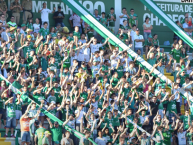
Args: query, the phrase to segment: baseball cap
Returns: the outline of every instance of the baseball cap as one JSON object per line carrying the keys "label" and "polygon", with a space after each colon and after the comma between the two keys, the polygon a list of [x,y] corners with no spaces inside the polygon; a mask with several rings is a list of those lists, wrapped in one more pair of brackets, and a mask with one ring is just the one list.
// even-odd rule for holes
{"label": "baseball cap", "polygon": [[45,131],[44,134],[46,134],[50,135],[52,134],[48,131]]}
{"label": "baseball cap", "polygon": [[56,121],[55,120],[54,125],[58,125],[58,122]]}
{"label": "baseball cap", "polygon": [[152,37],[151,33],[148,37],[148,38],[152,38]]}
{"label": "baseball cap", "polygon": [[136,31],[140,31],[138,27],[136,30]]}
{"label": "baseball cap", "polygon": [[27,25],[23,24],[22,23],[21,27],[25,27]]}
{"label": "baseball cap", "polygon": [[61,9],[61,6],[58,6],[58,9]]}

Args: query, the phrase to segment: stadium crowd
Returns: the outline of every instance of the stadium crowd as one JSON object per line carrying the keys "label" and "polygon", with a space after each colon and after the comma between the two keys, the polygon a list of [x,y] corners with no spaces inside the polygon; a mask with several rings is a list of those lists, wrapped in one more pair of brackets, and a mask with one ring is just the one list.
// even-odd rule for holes
{"label": "stadium crowd", "polygon": [[[14,129],[19,127],[21,131],[21,144],[44,145],[88,145],[93,144],[87,139],[90,138],[98,145],[124,145],[128,144],[133,145],[193,145],[193,106],[189,98],[192,94],[192,80],[193,72],[188,58],[189,46],[182,41],[177,35],[174,35],[174,41],[171,47],[171,52],[167,55],[160,46],[157,33],[152,34],[153,27],[148,17],[145,18],[143,25],[143,30],[138,30],[138,19],[142,19],[134,11],[134,9],[123,8],[121,14],[118,16],[114,13],[114,8],[99,15],[97,9],[94,10],[94,17],[110,30],[126,44],[128,48],[134,50],[138,55],[147,59],[147,62],[153,66],[152,70],[148,72],[136,62],[137,56],[133,61],[126,51],[116,46],[112,46],[108,41],[110,39],[104,39],[75,13],[67,20],[60,6],[52,11],[48,9],[46,3],[43,3],[43,8],[38,11],[41,13],[41,18],[34,19],[31,11],[32,5],[31,0],[24,0],[22,4],[15,0],[11,5],[12,17],[7,23],[7,7],[5,1],[0,0],[0,51],[1,69],[0,100],[0,128],[5,125],[6,132],[4,137],[8,137],[9,128],[11,132],[11,137],[14,137]],[[163,82],[158,78],[153,77],[152,73],[156,69],[164,74],[164,68],[174,76],[174,81],[172,84],[172,93],[166,92],[166,87],[169,82]],[[176,22],[188,35],[192,37],[192,18],[185,13],[185,20]],[[41,108],[46,110],[64,122],[62,126],[41,112]],[[65,125],[84,134],[84,138],[79,139],[64,128]],[[117,16],[120,18],[120,27],[118,33],[115,32],[115,24]],[[188,95],[187,99],[182,100],[182,95],[178,92],[182,87]],[[49,22],[49,15],[51,12],[55,21],[55,26],[51,26]],[[21,94],[14,93],[11,88],[15,87],[20,90]],[[23,11],[22,25],[19,24],[21,10]],[[185,107],[185,114],[183,115],[180,108],[183,104]],[[63,21],[69,21],[71,28],[65,26]],[[7,79],[12,85],[7,84],[3,77]],[[49,128],[44,128],[47,122],[49,123]],[[140,131],[138,127],[142,127],[145,131]],[[147,133],[151,134],[149,137]]]}

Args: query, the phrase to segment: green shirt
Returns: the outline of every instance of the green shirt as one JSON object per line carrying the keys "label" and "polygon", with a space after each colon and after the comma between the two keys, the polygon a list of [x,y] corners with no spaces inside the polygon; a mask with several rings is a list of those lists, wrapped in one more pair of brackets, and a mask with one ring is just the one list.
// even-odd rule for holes
{"label": "green shirt", "polygon": [[36,137],[37,135],[38,141],[38,145],[42,145],[42,141],[44,136],[44,132],[47,130],[44,128],[38,128],[35,133]]}
{"label": "green shirt", "polygon": [[33,95],[33,97],[34,101],[38,103],[39,104],[41,104],[41,100],[44,100],[45,98],[45,97],[41,92],[40,94],[36,93]]}
{"label": "green shirt", "polygon": [[50,64],[49,66],[50,70],[54,71],[55,70],[56,70],[58,65],[55,63],[54,64]]}
{"label": "green shirt", "polygon": [[181,52],[179,48],[178,50],[174,48],[174,49],[171,50],[170,55],[172,55],[174,59],[175,59],[177,63],[180,63],[180,58]]}
{"label": "green shirt", "polygon": [[157,141],[155,145],[162,145],[163,141],[161,137],[161,135],[158,131],[157,133],[156,131],[155,136],[158,142]]}
{"label": "green shirt", "polygon": [[113,78],[112,87],[115,87],[117,84],[119,80],[118,78]]}
{"label": "green shirt", "polygon": [[119,115],[115,116],[117,117],[113,116],[113,126],[120,126],[120,122],[118,118],[121,117]]}
{"label": "green shirt", "polygon": [[107,26],[107,18],[100,18],[100,22],[105,26]]}
{"label": "green shirt", "polygon": [[[89,27],[87,29],[87,34],[89,41],[91,37],[92,38],[94,35],[93,34],[93,30],[92,32],[93,28]],[[85,29],[84,30],[85,32]]]}
{"label": "green shirt", "polygon": [[[16,104],[16,110],[17,110],[21,111],[22,107],[22,102],[18,103],[20,104]],[[18,102],[17,98],[16,101],[15,99],[16,103]]]}
{"label": "green shirt", "polygon": [[60,142],[62,138],[62,127],[60,126],[58,126],[58,128],[53,127],[51,128],[52,136],[52,140],[55,141],[59,141]]}
{"label": "green shirt", "polygon": [[48,66],[48,62],[43,56],[41,59],[41,66],[43,71],[47,71]]}
{"label": "green shirt", "polygon": [[190,132],[186,134],[187,140],[187,142],[190,144],[188,145],[192,145],[193,144],[192,139],[193,133],[190,133]]}
{"label": "green shirt", "polygon": [[159,41],[160,40],[156,39],[157,40],[153,39],[153,45],[156,46],[156,45],[159,46]]}
{"label": "green shirt", "polygon": [[0,109],[5,109],[5,101],[6,101],[4,97],[3,100],[0,96]]}
{"label": "green shirt", "polygon": [[75,32],[74,30],[73,35],[73,36],[77,36],[78,39],[80,39],[80,32]]}
{"label": "green shirt", "polygon": [[32,31],[33,29],[33,24],[31,23],[27,23],[27,28],[31,29]]}
{"label": "green shirt", "polygon": [[149,59],[151,58],[147,59],[147,61],[150,65],[154,66],[152,65],[156,64],[157,59],[155,58]]}
{"label": "green shirt", "polygon": [[70,57],[70,56],[66,59],[65,60],[63,64],[63,68],[69,68],[71,64]]}
{"label": "green shirt", "polygon": [[129,24],[130,24],[132,28],[135,23],[135,20],[131,18],[129,20]]}
{"label": "green shirt", "polygon": [[119,66],[115,71],[118,73],[118,77],[119,79],[123,76],[123,72],[124,70],[123,66]]}
{"label": "green shirt", "polygon": [[[115,21],[113,20],[109,20],[109,26],[111,27],[115,27]],[[114,14],[109,13],[107,16],[107,19],[111,19],[111,16],[115,17],[113,18],[116,19],[116,14],[112,13]]]}
{"label": "green shirt", "polygon": [[169,113],[173,113],[170,111],[175,111],[173,112],[177,113],[176,102],[176,100],[172,100],[168,102],[168,104],[167,111],[168,109]]}
{"label": "green shirt", "polygon": [[66,38],[70,41],[68,42],[74,41],[74,38],[69,36]]}
{"label": "green shirt", "polygon": [[16,104],[14,103],[8,103],[7,105],[7,109],[8,117],[12,117],[10,118],[15,117],[16,117],[15,111],[16,109]]}
{"label": "green shirt", "polygon": [[30,52],[34,50],[32,45],[28,45],[30,46],[25,46],[23,49],[23,54],[25,59],[27,54],[27,52],[29,56]]}
{"label": "green shirt", "polygon": [[23,104],[28,103],[28,99],[29,93],[27,91],[25,94],[24,92],[21,96],[21,97]]}
{"label": "green shirt", "polygon": [[[183,120],[184,126],[183,126],[185,131],[186,130],[189,128],[188,121],[188,116],[182,115],[181,117],[180,115],[180,120]],[[190,123],[192,119],[193,118],[191,114],[190,116]]]}
{"label": "green shirt", "polygon": [[47,35],[49,34],[49,29],[45,29],[44,27],[42,28],[41,28],[39,32],[43,37],[45,40],[46,36]]}
{"label": "green shirt", "polygon": [[82,144],[86,145],[89,145],[89,140],[84,137],[80,139],[79,145],[84,145]]}
{"label": "green shirt", "polygon": [[163,142],[168,145],[171,145],[171,139],[173,130],[168,130],[163,132],[164,141]]}
{"label": "green shirt", "polygon": [[144,43],[144,46],[152,46],[152,42],[150,42],[147,38]]}

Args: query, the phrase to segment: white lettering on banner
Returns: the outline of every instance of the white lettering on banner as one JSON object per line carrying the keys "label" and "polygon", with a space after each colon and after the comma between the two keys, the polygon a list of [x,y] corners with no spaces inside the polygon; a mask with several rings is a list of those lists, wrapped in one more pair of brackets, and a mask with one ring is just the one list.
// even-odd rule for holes
{"label": "white lettering on banner", "polygon": [[84,1],[83,6],[92,14],[93,14],[93,10],[94,6],[93,8],[93,3],[90,1]]}
{"label": "white lettering on banner", "polygon": [[[161,9],[163,11],[169,16],[174,22],[178,20],[181,21],[184,17],[184,13],[188,13],[187,12],[191,14],[193,11],[192,5],[188,5],[176,4],[169,4],[157,3],[157,4]],[[144,10],[150,12],[148,13],[144,13],[143,18],[144,21],[146,16],[147,18],[147,15],[150,19],[151,24],[154,25],[159,26],[161,25],[166,26],[162,21],[157,18],[159,17],[157,17],[146,8],[148,7],[144,6]],[[171,14],[172,12],[174,14]],[[171,13],[169,14],[166,13]],[[180,13],[182,14],[177,14]]]}
{"label": "white lettering on banner", "polygon": [[47,3],[46,1],[41,1],[35,2],[37,1],[32,1],[32,12],[38,13],[38,11],[42,9],[43,5],[44,2]]}
{"label": "white lettering on banner", "polygon": [[[82,1],[78,1],[86,8],[87,8],[90,13],[93,14],[94,10],[94,9],[98,9],[101,8],[101,12],[99,13],[105,12],[105,6],[104,2],[100,1],[96,1],[94,4],[92,1],[84,1],[82,4]],[[66,4],[65,7],[63,2],[55,2],[51,1],[49,7],[50,5],[49,9],[53,10],[54,7],[56,7],[56,11],[59,5],[61,6],[61,9],[64,13],[65,14],[67,15],[72,14],[72,11]],[[48,3],[45,1],[37,1],[33,0],[32,3],[32,12],[34,13],[38,13],[39,10],[42,9],[42,5],[44,2]]]}
{"label": "white lettering on banner", "polygon": [[99,1],[94,4],[94,9],[98,9],[100,5],[101,9],[101,12],[105,12],[105,6],[103,2]]}

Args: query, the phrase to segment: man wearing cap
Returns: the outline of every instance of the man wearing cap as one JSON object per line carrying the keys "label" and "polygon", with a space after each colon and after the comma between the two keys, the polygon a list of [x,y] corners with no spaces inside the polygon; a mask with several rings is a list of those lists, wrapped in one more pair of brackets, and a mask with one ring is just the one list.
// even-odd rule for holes
{"label": "man wearing cap", "polygon": [[0,0],[0,15],[4,14],[5,18],[6,16],[5,21],[7,19],[8,15],[6,12],[7,12],[7,6],[5,1],[4,0]]}
{"label": "man wearing cap", "polygon": [[29,111],[32,104],[33,103],[30,103],[27,108],[26,112],[24,113],[20,119],[21,131],[21,138],[22,142],[21,145],[27,144],[28,145],[29,145],[30,141],[30,120],[32,120],[38,117],[40,112],[38,109],[37,113],[32,117],[29,117]]}
{"label": "man wearing cap", "polygon": [[65,18],[63,11],[61,11],[61,6],[58,6],[58,11],[55,12],[53,17],[55,21],[55,25],[58,26],[56,25],[61,24],[61,27],[64,27],[65,26],[63,22],[64,16]]}
{"label": "man wearing cap", "polygon": [[52,138],[52,144],[57,145],[59,145],[62,138],[62,127],[58,125],[60,124],[56,121],[55,123],[54,121],[54,127],[53,125],[49,118],[47,118],[48,121],[51,129],[52,135],[53,133]]}
{"label": "man wearing cap", "polygon": [[32,17],[32,0],[23,0],[22,4],[23,12],[23,23],[26,24],[28,19],[31,19]]}
{"label": "man wearing cap", "polygon": [[44,138],[42,140],[42,144],[40,145],[51,145],[51,143],[49,141],[49,136],[52,134],[48,131],[45,131],[44,136]]}
{"label": "man wearing cap", "polygon": [[138,27],[136,30],[136,35],[134,37],[134,50],[136,53],[139,48],[141,51],[142,56],[143,54],[143,44],[144,40],[143,35],[138,34],[140,33],[140,31]]}
{"label": "man wearing cap", "polygon": [[19,24],[20,20],[20,12],[22,9],[22,8],[19,2],[17,1],[19,0],[15,0],[12,4],[11,2],[10,10],[12,11],[12,15],[15,17],[15,21],[17,25]]}
{"label": "man wearing cap", "polygon": [[24,35],[24,37],[26,37],[25,28],[26,30],[26,25],[24,24],[21,25],[20,33]]}
{"label": "man wearing cap", "polygon": [[5,103],[5,104],[7,107],[7,112],[6,127],[6,131],[4,137],[8,137],[9,127],[11,130],[11,137],[14,137],[14,129],[16,126],[16,115],[15,111],[16,109],[16,105],[20,104],[20,97],[18,97],[18,102],[16,103],[13,102],[14,97],[12,97],[8,99]]}

